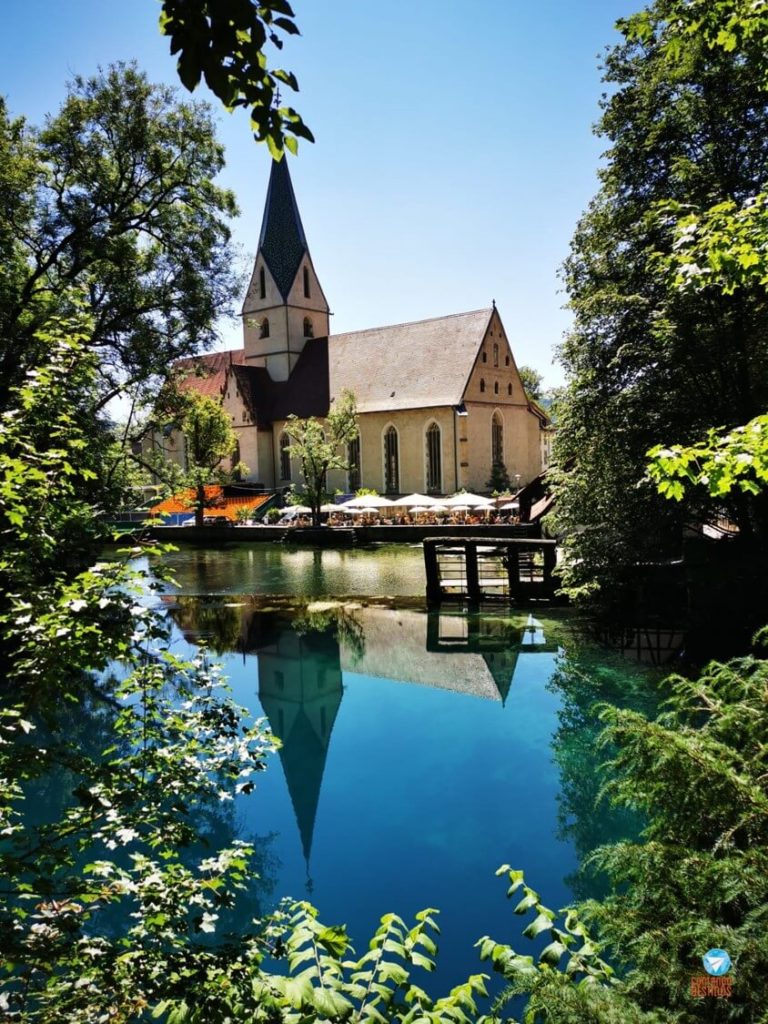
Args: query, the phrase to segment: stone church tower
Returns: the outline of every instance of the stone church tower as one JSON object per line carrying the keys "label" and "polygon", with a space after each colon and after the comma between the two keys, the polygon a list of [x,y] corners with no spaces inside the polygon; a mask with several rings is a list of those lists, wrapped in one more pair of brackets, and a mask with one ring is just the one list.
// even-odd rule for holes
{"label": "stone church tower", "polygon": [[255,265],[242,310],[243,321],[245,366],[265,367],[273,381],[288,380],[307,341],[313,338],[327,337],[329,333],[329,308],[313,266],[290,177],[287,156],[278,162],[273,160]]}

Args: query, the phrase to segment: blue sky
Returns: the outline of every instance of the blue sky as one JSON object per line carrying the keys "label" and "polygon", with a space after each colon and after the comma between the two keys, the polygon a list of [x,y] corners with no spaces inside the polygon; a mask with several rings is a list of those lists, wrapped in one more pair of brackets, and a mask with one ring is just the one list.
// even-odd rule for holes
{"label": "blue sky", "polygon": [[[339,332],[463,311],[497,303],[518,362],[535,366],[550,385],[563,381],[553,353],[569,321],[557,275],[578,218],[597,188],[595,173],[606,143],[592,134],[601,92],[599,54],[616,39],[615,20],[641,7],[640,0],[394,0],[292,0],[303,36],[287,40],[280,62],[298,75],[302,92],[292,100],[316,135],[316,145],[302,144],[290,167],[315,266],[333,311],[332,331]],[[0,25],[0,89],[13,111],[37,123],[61,104],[67,79],[116,60],[135,59],[153,80],[176,83],[174,62],[157,28],[158,4],[146,0],[4,0]],[[216,112],[228,159],[222,183],[235,190],[241,210],[233,235],[245,255],[255,252],[270,161],[266,147],[253,143],[246,114],[229,115]],[[240,345],[239,324],[222,324],[222,346]]]}

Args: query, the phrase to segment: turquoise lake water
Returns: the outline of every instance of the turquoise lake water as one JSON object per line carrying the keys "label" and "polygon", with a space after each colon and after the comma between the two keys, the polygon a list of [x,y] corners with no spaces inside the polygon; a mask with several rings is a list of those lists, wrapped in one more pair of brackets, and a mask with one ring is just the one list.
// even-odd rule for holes
{"label": "turquoise lake water", "polygon": [[[457,610],[438,615],[410,606],[424,588],[421,548],[387,548],[377,551],[321,552],[254,545],[215,551],[186,548],[167,557],[178,581],[162,600],[174,624],[175,651],[190,652],[203,642],[223,661],[237,701],[265,719],[283,742],[251,795],[238,797],[232,816],[220,828],[257,843],[263,878],[252,898],[262,911],[284,896],[311,899],[325,923],[345,923],[361,953],[382,914],[391,910],[407,918],[426,906],[439,908],[442,932],[437,974],[423,985],[438,993],[481,968],[473,943],[487,933],[527,954],[534,949],[521,933],[528,919],[514,916],[494,869],[506,862],[526,872],[526,880],[553,909],[599,891],[601,881],[579,872],[580,859],[598,844],[631,832],[635,824],[594,803],[599,786],[593,705],[598,699],[647,705],[653,689],[648,675],[579,638],[567,614],[492,609],[471,617]],[[393,597],[392,608],[371,605],[370,597]]]}

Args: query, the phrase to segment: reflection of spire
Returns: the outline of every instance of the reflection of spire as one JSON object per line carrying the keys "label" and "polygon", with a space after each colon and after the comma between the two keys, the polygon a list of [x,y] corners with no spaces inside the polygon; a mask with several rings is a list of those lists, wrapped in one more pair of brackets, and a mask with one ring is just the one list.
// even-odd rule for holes
{"label": "reflection of spire", "polygon": [[330,630],[298,636],[286,626],[270,644],[259,649],[259,699],[273,731],[283,741],[279,753],[298,826],[307,870],[308,892],[312,884],[309,874],[309,862],[318,803],[330,737],[342,696],[342,685],[338,643]]}
{"label": "reflection of spire", "polygon": [[494,651],[481,654],[486,664],[497,688],[503,705],[505,705],[511,687],[520,648],[515,647],[501,652]]}

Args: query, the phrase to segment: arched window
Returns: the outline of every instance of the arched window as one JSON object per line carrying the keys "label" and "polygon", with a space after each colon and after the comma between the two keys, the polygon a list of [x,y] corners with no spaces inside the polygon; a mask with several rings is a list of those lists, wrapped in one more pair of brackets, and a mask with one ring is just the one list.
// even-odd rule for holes
{"label": "arched window", "polygon": [[426,484],[428,493],[441,492],[441,431],[437,423],[432,422],[426,432]]}
{"label": "arched window", "polygon": [[487,354],[485,350],[483,350],[482,353],[482,362],[485,363],[487,362]]}
{"label": "arched window", "polygon": [[480,380],[480,392],[483,393],[485,392],[485,381],[482,377]]}
{"label": "arched window", "polygon": [[384,489],[386,494],[399,493],[399,453],[398,434],[395,426],[391,425],[386,430],[383,437],[384,445]]}
{"label": "arched window", "polygon": [[509,366],[510,364],[510,356],[507,354],[505,357],[505,366]]}
{"label": "arched window", "polygon": [[284,432],[280,434],[279,443],[280,478],[284,481],[289,481],[292,479],[291,474],[291,462],[290,455],[288,448],[291,442],[289,436]]}
{"label": "arched window", "polygon": [[510,382],[507,387],[507,392],[508,396],[511,396],[513,391],[512,385]]}
{"label": "arched window", "polygon": [[503,427],[503,422],[501,416],[498,412],[494,412],[492,419],[492,445],[491,458],[492,464],[504,464]]}
{"label": "arched window", "polygon": [[498,343],[493,343],[493,363],[494,367],[499,367],[499,348]]}
{"label": "arched window", "polygon": [[499,393],[499,385],[498,381],[494,381],[494,393],[497,394]]}
{"label": "arched window", "polygon": [[310,281],[309,272],[307,266],[304,266],[303,271],[303,285],[304,297],[310,298]]}
{"label": "arched window", "polygon": [[260,339],[269,338],[270,332],[269,320],[266,317],[261,321],[260,328]]}
{"label": "arched window", "polygon": [[259,284],[260,298],[265,300],[266,294],[266,288],[265,271],[263,267],[259,270]]}
{"label": "arched window", "polygon": [[305,317],[303,321],[303,333],[305,338],[312,338],[314,337],[312,320],[308,317]]}
{"label": "arched window", "polygon": [[360,465],[360,440],[359,435],[355,439],[349,442],[347,448],[348,480],[348,490],[352,493],[356,492],[361,486]]}

